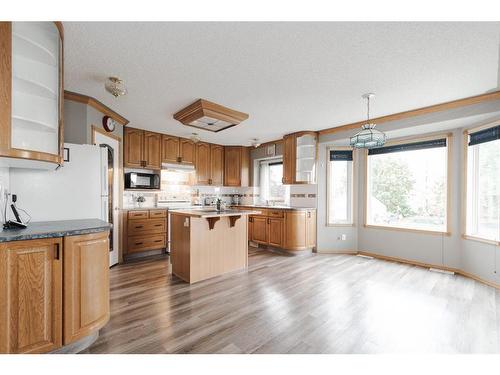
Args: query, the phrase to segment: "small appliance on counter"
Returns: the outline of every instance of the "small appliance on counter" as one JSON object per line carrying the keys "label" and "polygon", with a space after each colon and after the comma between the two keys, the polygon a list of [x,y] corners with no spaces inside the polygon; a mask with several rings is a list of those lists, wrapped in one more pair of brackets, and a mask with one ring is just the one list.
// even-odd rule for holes
{"label": "small appliance on counter", "polygon": [[125,189],[143,189],[160,190],[160,175],[156,173],[145,173],[129,172],[125,174]]}
{"label": "small appliance on counter", "polygon": [[4,215],[4,222],[3,229],[12,229],[27,228],[27,224],[28,224],[31,218],[25,210],[19,209],[29,216],[27,222],[24,222],[21,217],[16,206],[17,196],[16,194],[12,194],[12,203],[10,206],[16,220],[7,220],[7,207],[8,203],[7,198],[5,202]]}
{"label": "small appliance on counter", "polygon": [[240,198],[241,198],[239,194],[233,194],[231,199],[231,203],[234,205],[239,205],[240,203]]}

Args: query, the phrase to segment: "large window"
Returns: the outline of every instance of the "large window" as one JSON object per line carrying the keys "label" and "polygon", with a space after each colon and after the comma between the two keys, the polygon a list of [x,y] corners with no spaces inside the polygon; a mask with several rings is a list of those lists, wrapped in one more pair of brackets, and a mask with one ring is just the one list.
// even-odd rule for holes
{"label": "large window", "polygon": [[333,149],[329,149],[328,155],[327,184],[327,192],[328,196],[327,201],[327,225],[353,225],[353,154],[351,150]]}
{"label": "large window", "polygon": [[467,157],[467,194],[466,227],[466,235],[482,239],[496,241],[500,241],[500,145],[500,126],[497,126],[475,132],[471,132],[468,136]]}
{"label": "large window", "polygon": [[260,173],[260,194],[263,201],[283,202],[285,194],[284,190],[285,188],[282,183],[283,175],[283,163],[281,159],[275,159],[271,160],[264,160],[259,163]]}
{"label": "large window", "polygon": [[447,189],[448,153],[447,138],[418,140],[402,144],[394,144],[379,148],[369,150],[367,160],[367,191],[366,224],[370,225],[439,232],[447,232]]}

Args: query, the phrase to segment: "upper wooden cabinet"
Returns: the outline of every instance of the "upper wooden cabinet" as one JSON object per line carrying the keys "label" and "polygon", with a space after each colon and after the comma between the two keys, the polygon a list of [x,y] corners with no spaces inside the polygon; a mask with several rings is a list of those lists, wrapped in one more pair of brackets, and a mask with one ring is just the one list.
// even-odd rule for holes
{"label": "upper wooden cabinet", "polygon": [[125,127],[124,130],[124,167],[134,168],[161,169],[161,152],[162,138],[161,134],[151,132],[133,128]]}
{"label": "upper wooden cabinet", "polygon": [[195,163],[195,143],[189,139],[185,139],[181,138],[180,141],[180,150],[179,155],[180,159],[178,160],[179,162],[188,163]]}
{"label": "upper wooden cabinet", "polygon": [[317,132],[301,132],[299,133],[291,134],[284,137],[283,162],[283,184],[312,184],[316,183],[317,142]]}
{"label": "upper wooden cabinet", "polygon": [[66,345],[91,334],[105,325],[109,319],[110,313],[109,284],[109,245],[108,232],[101,232],[92,234],[64,237],[64,344]]}
{"label": "upper wooden cabinet", "polygon": [[223,185],[224,167],[224,147],[219,145],[211,144],[210,147],[210,180],[211,178],[210,185]]}
{"label": "upper wooden cabinet", "polygon": [[41,167],[40,163],[29,162],[33,160],[59,164],[63,162],[62,154],[63,144],[63,39],[62,24],[53,22],[0,22],[0,48],[2,52],[0,58],[0,157],[5,157],[4,162],[8,165],[12,159],[25,159],[26,163],[16,162],[16,166]]}
{"label": "upper wooden cabinet", "polygon": [[242,146],[226,146],[224,149],[224,186],[240,187],[245,187],[249,185],[249,171],[250,157],[249,148]]}
{"label": "upper wooden cabinet", "polygon": [[202,142],[198,142],[196,145],[196,160],[195,164],[196,172],[196,178],[197,184],[202,185],[209,185],[211,181],[210,173],[211,171],[211,160],[210,144]]}
{"label": "upper wooden cabinet", "polygon": [[58,349],[62,344],[62,238],[34,240],[9,242],[0,244],[0,353],[43,353]]}
{"label": "upper wooden cabinet", "polygon": [[180,155],[180,151],[179,138],[177,137],[166,135],[162,135],[161,151],[161,155],[162,162],[167,163],[174,163],[179,161]]}
{"label": "upper wooden cabinet", "polygon": [[144,154],[145,168],[152,169],[161,169],[161,134],[149,132],[145,131],[144,136]]}

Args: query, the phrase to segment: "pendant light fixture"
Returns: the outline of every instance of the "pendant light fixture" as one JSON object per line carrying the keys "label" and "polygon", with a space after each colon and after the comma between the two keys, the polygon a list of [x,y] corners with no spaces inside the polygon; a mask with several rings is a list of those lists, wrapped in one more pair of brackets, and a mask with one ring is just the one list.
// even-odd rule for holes
{"label": "pendant light fixture", "polygon": [[362,130],[350,138],[350,143],[351,147],[356,148],[365,148],[369,149],[384,146],[386,139],[386,135],[382,132],[376,129],[375,128],[376,124],[370,122],[370,100],[376,95],[372,93],[368,93],[361,96],[367,100],[367,122],[362,126]]}

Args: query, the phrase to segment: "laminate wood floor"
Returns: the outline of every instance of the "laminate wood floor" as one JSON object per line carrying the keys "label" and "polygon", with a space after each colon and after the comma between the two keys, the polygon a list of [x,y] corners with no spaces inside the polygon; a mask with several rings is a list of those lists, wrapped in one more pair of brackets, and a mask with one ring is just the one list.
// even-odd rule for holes
{"label": "laminate wood floor", "polygon": [[119,265],[111,269],[111,320],[101,331],[100,337],[86,353],[392,353],[401,352],[474,353],[500,353],[500,291],[464,277],[431,272],[427,269],[396,263],[347,255],[309,254],[300,256],[286,256],[263,250],[251,249],[248,269],[191,285],[171,276],[167,258]]}

